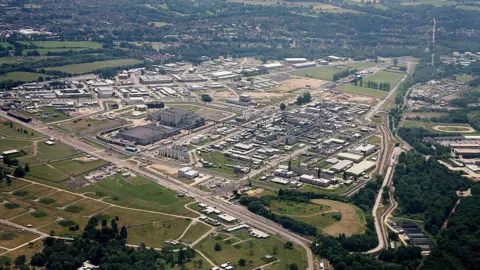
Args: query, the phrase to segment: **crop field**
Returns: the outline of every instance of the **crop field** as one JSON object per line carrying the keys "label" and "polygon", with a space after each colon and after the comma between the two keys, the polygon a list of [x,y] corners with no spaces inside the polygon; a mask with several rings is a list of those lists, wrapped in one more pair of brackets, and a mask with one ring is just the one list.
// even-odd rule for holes
{"label": "crop field", "polygon": [[364,87],[356,86],[352,84],[345,84],[335,89],[345,92],[353,94],[369,96],[380,98],[384,97],[389,93],[386,91],[375,89]]}
{"label": "crop field", "polygon": [[390,83],[390,84],[392,88],[404,77],[404,73],[392,72],[385,71],[381,71],[374,74],[363,79],[366,83],[366,81],[370,81],[380,83],[386,83],[384,82]]}
{"label": "crop field", "polygon": [[178,214],[193,214],[183,206],[192,200],[188,199],[178,198],[175,191],[167,189],[160,185],[141,177],[137,176],[135,180],[135,184],[119,175],[118,175],[101,180],[93,185],[92,184],[79,190],[82,192],[103,192],[108,197],[106,201],[126,207],[131,207],[149,210],[153,210],[167,213]]}
{"label": "crop field", "polygon": [[[302,250],[299,247],[295,246],[292,250],[284,248],[284,242],[274,235],[267,239],[253,239],[237,244],[235,243],[240,241],[228,240],[224,241],[224,237],[215,237],[211,235],[195,246],[198,249],[206,256],[212,260],[216,265],[231,261],[235,269],[252,269],[268,263],[261,259],[266,255],[271,255],[277,258],[280,262],[271,269],[283,269],[287,265],[294,263],[298,266],[298,269],[305,269],[305,257]],[[239,266],[237,262],[242,258],[247,261],[247,265],[244,267]],[[221,251],[215,251],[214,248],[217,243],[221,246]]]}
{"label": "crop field", "polygon": [[316,68],[301,70],[293,72],[292,74],[298,76],[312,78],[331,81],[333,80],[333,75],[337,73],[341,72],[346,69],[342,67],[320,67]]}
{"label": "crop field", "polygon": [[340,212],[342,216],[341,220],[332,225],[323,228],[324,232],[330,235],[337,236],[340,234],[344,234],[348,236],[355,234],[364,233],[366,224],[364,216],[362,211],[357,207],[353,205],[341,202],[331,200],[321,199],[312,200],[313,203],[324,205],[328,205],[331,207],[331,211]]}
{"label": "crop field", "polygon": [[[47,68],[47,70],[55,70],[73,74],[81,74],[91,72],[95,70],[114,67],[133,65],[138,64],[143,62],[135,59],[118,59],[116,60],[98,61],[94,62],[77,64],[68,65],[55,67]],[[0,79],[1,81],[1,76]]]}
{"label": "crop field", "polygon": [[8,80],[15,81],[22,81],[26,82],[37,81],[39,77],[44,77],[49,75],[47,75],[42,74],[38,73],[26,72],[14,71],[16,72],[11,72],[4,75],[0,75],[0,81],[10,81]]}

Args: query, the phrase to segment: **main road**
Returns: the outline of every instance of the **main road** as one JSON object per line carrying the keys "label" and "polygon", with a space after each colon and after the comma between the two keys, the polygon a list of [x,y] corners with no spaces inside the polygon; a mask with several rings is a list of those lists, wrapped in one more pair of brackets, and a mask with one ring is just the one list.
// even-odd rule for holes
{"label": "main road", "polygon": [[142,168],[130,163],[119,157],[109,154],[102,149],[97,148],[73,137],[51,128],[43,123],[35,122],[27,124],[15,118],[9,116],[4,112],[0,112],[1,116],[10,120],[26,126],[36,131],[57,139],[58,141],[116,165],[118,167],[127,169],[139,175],[142,175],[170,189],[185,193],[199,202],[205,203],[213,206],[227,214],[237,217],[247,223],[257,228],[280,236],[285,239],[301,246],[307,251],[308,270],[314,270],[314,259],[313,254],[309,247],[312,241],[296,234],[282,227],[278,224],[265,218],[254,214],[244,207],[226,202],[196,188],[184,184],[174,179],[159,176]]}

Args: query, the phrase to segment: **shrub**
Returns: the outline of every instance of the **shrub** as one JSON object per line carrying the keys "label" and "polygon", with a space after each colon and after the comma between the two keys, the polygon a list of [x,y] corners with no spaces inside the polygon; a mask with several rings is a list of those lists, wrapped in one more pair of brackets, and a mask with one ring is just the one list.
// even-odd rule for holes
{"label": "shrub", "polygon": [[10,209],[14,209],[20,207],[20,205],[15,203],[5,203],[4,206],[5,208]]}
{"label": "shrub", "polygon": [[59,225],[65,227],[69,227],[75,225],[76,225],[74,221],[70,220],[62,220],[58,222]]}
{"label": "shrub", "polygon": [[46,197],[42,198],[38,201],[41,203],[46,204],[50,204],[55,202],[56,200],[52,198]]}
{"label": "shrub", "polygon": [[21,191],[15,191],[14,190],[13,195],[21,197],[24,197],[30,193],[28,191],[24,191],[20,190]]}
{"label": "shrub", "polygon": [[44,212],[40,211],[36,210],[38,211],[33,212],[32,215],[33,216],[36,218],[39,218],[47,216],[48,215]]}
{"label": "shrub", "polygon": [[83,207],[76,205],[71,205],[67,207],[63,210],[70,213],[78,213],[82,211],[83,209]]}

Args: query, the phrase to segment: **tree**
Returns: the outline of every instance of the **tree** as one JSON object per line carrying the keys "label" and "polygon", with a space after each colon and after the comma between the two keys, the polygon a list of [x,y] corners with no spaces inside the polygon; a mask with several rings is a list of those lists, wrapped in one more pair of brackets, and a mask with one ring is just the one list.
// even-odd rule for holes
{"label": "tree", "polygon": [[208,103],[213,101],[213,99],[207,94],[202,94],[201,99],[203,102],[207,102]]}
{"label": "tree", "polygon": [[14,171],[14,176],[16,177],[23,178],[25,175],[25,171],[21,166],[17,166],[15,170]]}
{"label": "tree", "polygon": [[289,268],[291,270],[298,270],[298,266],[294,263],[292,263]]}
{"label": "tree", "polygon": [[30,170],[29,164],[27,163],[26,162],[24,169],[25,172],[29,172]]}
{"label": "tree", "polygon": [[17,267],[24,265],[26,261],[26,257],[25,255],[21,255],[17,257],[14,261],[14,265]]}
{"label": "tree", "polygon": [[242,258],[238,261],[239,266],[243,267],[246,266],[246,260]]}
{"label": "tree", "polygon": [[214,247],[214,250],[217,251],[221,251],[222,249],[221,245],[218,243],[216,243]]}
{"label": "tree", "polygon": [[289,241],[288,241],[284,244],[284,248],[287,249],[293,249],[293,243]]}
{"label": "tree", "polygon": [[41,267],[45,265],[46,261],[46,257],[41,253],[35,253],[32,257],[30,263],[30,264],[34,266]]}
{"label": "tree", "polygon": [[398,59],[396,57],[393,62],[395,67],[397,67],[398,63]]}
{"label": "tree", "polygon": [[284,111],[285,110],[287,106],[286,107],[285,103],[281,103],[280,106],[280,110]]}
{"label": "tree", "polygon": [[121,238],[126,240],[128,235],[127,230],[125,226],[122,226],[120,233],[120,236]]}
{"label": "tree", "polygon": [[7,185],[11,185],[12,183],[12,179],[9,175],[5,175]]}

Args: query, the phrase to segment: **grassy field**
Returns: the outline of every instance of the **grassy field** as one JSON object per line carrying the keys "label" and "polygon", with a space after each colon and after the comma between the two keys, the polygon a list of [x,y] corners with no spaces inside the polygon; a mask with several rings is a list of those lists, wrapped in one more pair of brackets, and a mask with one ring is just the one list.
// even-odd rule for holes
{"label": "grassy field", "polygon": [[356,86],[352,84],[345,84],[335,89],[345,92],[353,94],[363,95],[381,98],[386,96],[389,93],[386,91],[380,90],[364,87]]}
{"label": "grassy field", "polygon": [[375,66],[377,64],[374,62],[360,62],[356,63],[347,64],[344,66],[347,66],[351,68],[359,70],[359,71],[362,70]]}
{"label": "grassy field", "polygon": [[242,165],[242,163],[236,160],[230,159],[225,157],[222,153],[216,151],[212,151],[208,153],[202,153],[198,156],[201,156],[204,160],[220,167],[209,167],[205,168],[207,169],[234,176],[236,176],[236,175],[233,171],[233,169],[223,166],[227,164],[230,165]]}
{"label": "grassy field", "polygon": [[100,160],[93,161],[87,162],[83,162],[75,160],[68,159],[52,163],[47,163],[35,166],[31,166],[31,170],[27,174],[26,178],[30,178],[34,180],[38,177],[47,180],[58,183],[67,179],[72,175],[77,176],[107,164],[107,162]]}
{"label": "grassy field", "polygon": [[131,244],[138,245],[142,243],[150,247],[160,247],[164,246],[164,241],[169,240],[178,239],[186,229],[188,225],[191,221],[184,219],[177,219],[173,220],[169,220],[168,222],[161,222],[150,224],[142,225],[131,227],[128,230],[129,235],[128,239],[128,243]]}
{"label": "grassy field", "polygon": [[39,141],[37,145],[38,149],[37,155],[33,156],[28,156],[19,160],[22,162],[28,162],[31,164],[36,164],[40,163],[44,161],[57,160],[66,158],[71,157],[77,157],[85,154],[81,151],[80,151],[58,141],[55,142],[55,145],[48,145],[43,142],[45,141]]}
{"label": "grassy field", "polygon": [[34,45],[40,48],[86,48],[97,49],[102,48],[102,44],[100,43],[88,41],[34,41],[30,42],[27,42]]}
{"label": "grassy field", "polygon": [[1,46],[8,49],[14,49],[14,45],[11,44],[7,42],[0,42],[0,46]]}
{"label": "grassy field", "polygon": [[474,79],[475,78],[471,75],[455,75],[456,79],[456,81],[467,83]]}
{"label": "grassy field", "polygon": [[370,81],[380,83],[382,83],[389,82],[392,88],[404,77],[404,74],[402,73],[385,71],[381,71],[374,74],[363,79],[366,83],[366,81]]}
{"label": "grassy field", "polygon": [[135,59],[118,59],[116,60],[98,61],[94,62],[62,66],[47,68],[47,70],[55,70],[73,74],[81,74],[90,72],[96,70],[106,68],[123,66],[139,64],[143,62]]}
{"label": "grassy field", "polygon": [[192,243],[211,229],[211,227],[202,223],[196,223],[192,225],[181,239],[182,242],[187,243]]}
{"label": "grassy field", "polygon": [[42,240],[38,240],[33,242],[33,245],[27,245],[18,249],[8,252],[5,256],[9,257],[13,260],[17,257],[23,255],[27,256],[26,257],[27,262],[29,262],[32,256],[36,253],[41,251],[43,247],[43,242]]}
{"label": "grassy field", "polygon": [[15,81],[23,81],[28,82],[33,81],[37,81],[40,76],[44,77],[44,79],[47,75],[42,74],[38,73],[26,72],[21,72],[17,71],[15,72],[11,72],[4,75],[0,75],[0,81],[10,81],[8,80]]}
{"label": "grassy field", "polygon": [[317,67],[319,68],[308,69],[296,71],[291,74],[298,76],[313,78],[323,80],[327,80],[332,81],[333,79],[333,75],[337,73],[341,72],[346,69],[342,67]]}
{"label": "grassy field", "polygon": [[[438,123],[422,121],[405,120],[403,123],[403,127],[410,128],[424,128],[430,131],[434,132],[451,131],[449,132],[457,131],[458,133],[462,133],[462,131],[468,129],[466,128],[471,128],[471,126],[467,124],[442,123]],[[433,128],[436,126],[443,126],[456,127],[460,127],[456,130],[453,129],[449,130],[437,130]],[[465,132],[465,135],[475,135],[476,133],[469,132]]]}
{"label": "grassy field", "polygon": [[[216,265],[231,261],[235,269],[252,269],[260,266],[266,264],[262,259],[265,255],[271,255],[280,260],[279,264],[275,267],[270,269],[283,269],[287,265],[294,263],[298,266],[298,269],[305,269],[305,259],[303,251],[299,247],[295,246],[292,250],[284,248],[284,243],[277,236],[272,236],[267,239],[255,239],[249,240],[240,244],[235,244],[235,241],[229,244],[222,239],[209,236],[197,245],[194,247],[201,251],[206,256],[212,260]],[[239,266],[237,262],[242,258],[247,261],[247,266],[243,267]],[[220,251],[215,251],[214,247],[217,242],[223,249]]]}
{"label": "grassy field", "polygon": [[[39,139],[46,138],[43,134],[36,132],[31,129],[19,124],[11,122],[9,120],[2,118],[0,118],[0,135],[4,136],[5,137],[11,137],[17,139],[35,140]],[[12,126],[10,126],[10,123],[12,123]],[[27,131],[26,133],[23,131]]]}
{"label": "grassy field", "polygon": [[125,122],[119,119],[111,120],[102,120],[90,118],[86,119],[80,119],[82,120],[77,119],[74,121],[72,120],[62,123],[62,125],[77,132],[84,134],[88,134],[114,127],[123,124],[121,123]]}
{"label": "grassy field", "polygon": [[160,185],[141,177],[129,178],[124,178],[120,175],[116,175],[102,180],[93,185],[90,185],[81,189],[80,192],[103,192],[108,197],[107,201],[123,206],[150,210],[154,210],[167,213],[178,214],[188,214],[192,213],[183,206],[192,200],[188,199],[178,198],[175,191],[167,189]]}
{"label": "grassy field", "polygon": [[4,225],[0,225],[0,246],[8,248],[13,248],[17,247],[17,246],[28,242],[33,240],[39,236],[37,236],[27,232],[19,232],[14,228]]}
{"label": "grassy field", "polygon": [[43,112],[41,112],[37,114],[28,114],[29,116],[38,120],[45,123],[55,122],[65,120],[70,118],[71,117],[61,111],[57,111],[54,107],[48,107],[44,106],[46,107],[42,107],[38,108]]}
{"label": "grassy field", "polygon": [[18,150],[22,150],[26,152],[32,152],[33,150],[33,142],[29,141],[20,140],[6,139],[0,139],[0,152],[1,152],[9,150],[14,150],[14,149]]}
{"label": "grassy field", "polygon": [[37,51],[41,54],[39,55],[46,55],[50,52],[51,53],[63,52],[70,51],[80,51],[88,49],[86,48],[37,48],[35,49],[26,49],[22,51],[23,55],[27,55],[30,52]]}
{"label": "grassy field", "polygon": [[154,25],[154,26],[159,28],[164,27],[170,24],[166,23],[167,22],[151,22],[149,23]]}
{"label": "grassy field", "polygon": [[363,212],[357,207],[353,205],[341,202],[331,200],[321,199],[312,200],[313,203],[324,205],[329,205],[332,211],[341,212],[342,216],[341,220],[332,225],[323,228],[324,232],[330,235],[338,236],[340,234],[344,234],[347,236],[360,233],[364,233],[366,224]]}

